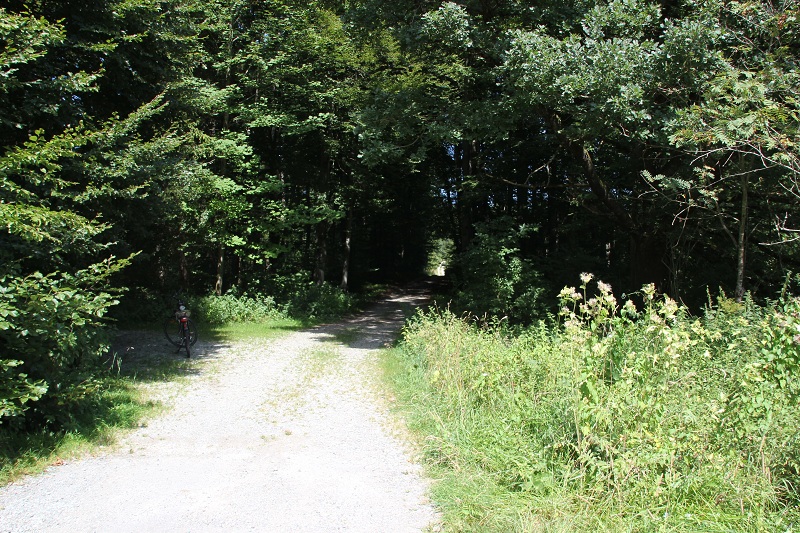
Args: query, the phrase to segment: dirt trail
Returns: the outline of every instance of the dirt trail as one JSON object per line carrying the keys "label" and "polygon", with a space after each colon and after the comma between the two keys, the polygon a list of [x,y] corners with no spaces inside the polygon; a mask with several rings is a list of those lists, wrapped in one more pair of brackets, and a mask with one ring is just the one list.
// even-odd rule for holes
{"label": "dirt trail", "polygon": [[[225,344],[197,343],[197,372],[182,383],[155,385],[153,392],[172,406],[165,414],[127,436],[112,452],[52,467],[43,474],[0,488],[0,532],[92,531],[103,532],[249,531],[284,532],[416,532],[436,529],[437,513],[426,498],[427,484],[386,409],[386,404],[374,387],[376,350],[393,341],[407,311],[425,300],[424,290],[393,296],[358,317],[341,323],[290,334],[280,340]],[[137,335],[130,344],[146,346],[147,336]],[[168,345],[160,344],[162,352],[169,353]]]}

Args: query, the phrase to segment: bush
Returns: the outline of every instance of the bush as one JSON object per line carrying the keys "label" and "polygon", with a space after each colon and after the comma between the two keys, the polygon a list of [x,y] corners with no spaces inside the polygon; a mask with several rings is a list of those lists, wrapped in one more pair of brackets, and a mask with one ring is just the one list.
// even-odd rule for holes
{"label": "bush", "polygon": [[271,279],[270,291],[281,309],[291,317],[303,320],[331,320],[342,316],[356,309],[359,301],[351,294],[339,288],[328,283],[317,284],[309,279],[307,273],[299,272],[293,275],[285,276],[276,276]]}
{"label": "bush", "polygon": [[124,266],[125,261],[99,264],[72,274],[58,272],[47,275],[36,273],[25,277],[7,276],[0,279],[0,351],[4,358],[0,364],[0,424],[29,425],[68,426],[72,418],[71,408],[80,403],[85,396],[82,383],[86,381],[85,370],[95,366],[109,347],[109,336],[104,318],[109,308],[118,302],[113,294],[96,289],[105,285],[109,276]]}
{"label": "bush", "polygon": [[477,233],[471,247],[457,258],[456,269],[459,278],[456,283],[460,287],[455,305],[476,315],[488,315],[500,317],[508,317],[519,323],[531,323],[536,317],[540,317],[547,308],[540,300],[543,292],[541,276],[530,259],[524,258],[520,251],[520,241],[535,229],[528,226],[515,226],[511,218],[503,217],[488,223],[476,224]]}
{"label": "bush", "polygon": [[24,372],[18,372],[16,368],[24,363],[19,360],[0,360],[0,424],[4,419],[8,420],[23,415],[28,407],[28,402],[35,401],[42,397],[47,390],[47,383],[43,380],[31,380]]}
{"label": "bush", "polygon": [[330,320],[338,318],[354,310],[357,306],[357,301],[352,295],[337,287],[326,283],[319,285],[312,282],[300,286],[290,295],[287,310],[290,316],[303,319],[318,320]]}
{"label": "bush", "polygon": [[196,320],[206,325],[215,326],[220,326],[231,323],[250,322],[264,322],[277,317],[282,314],[276,305],[274,299],[268,296],[238,296],[231,294],[226,295],[191,298],[188,303]]}
{"label": "bush", "polygon": [[[215,327],[233,323],[252,322],[263,322],[289,315],[294,318],[312,320],[328,320],[336,318],[354,310],[358,304],[358,300],[350,294],[329,284],[318,285],[307,280],[307,275],[299,274],[295,276],[274,278],[269,289],[272,295],[263,294],[238,295],[233,292],[224,295],[194,296],[185,297],[193,318],[198,325]],[[160,321],[171,312],[175,304],[175,298],[152,294],[142,291],[127,295],[114,317],[125,323],[160,325]]]}

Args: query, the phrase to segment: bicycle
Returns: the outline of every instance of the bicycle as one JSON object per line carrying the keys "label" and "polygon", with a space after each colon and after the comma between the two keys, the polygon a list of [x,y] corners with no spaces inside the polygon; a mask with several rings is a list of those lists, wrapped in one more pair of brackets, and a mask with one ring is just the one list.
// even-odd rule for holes
{"label": "bicycle", "polygon": [[175,310],[171,316],[167,317],[164,321],[163,327],[166,338],[172,344],[178,348],[176,354],[185,348],[187,358],[191,356],[191,346],[195,344],[198,337],[196,328],[190,318],[190,313],[184,301],[175,295],[177,302]]}

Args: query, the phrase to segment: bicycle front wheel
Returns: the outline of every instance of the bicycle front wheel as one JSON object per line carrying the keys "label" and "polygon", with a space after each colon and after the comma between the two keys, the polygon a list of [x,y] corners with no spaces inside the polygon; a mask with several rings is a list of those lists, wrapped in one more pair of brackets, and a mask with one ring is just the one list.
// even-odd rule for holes
{"label": "bicycle front wheel", "polygon": [[172,317],[165,318],[163,325],[163,330],[168,341],[176,347],[181,347],[183,332],[181,323]]}

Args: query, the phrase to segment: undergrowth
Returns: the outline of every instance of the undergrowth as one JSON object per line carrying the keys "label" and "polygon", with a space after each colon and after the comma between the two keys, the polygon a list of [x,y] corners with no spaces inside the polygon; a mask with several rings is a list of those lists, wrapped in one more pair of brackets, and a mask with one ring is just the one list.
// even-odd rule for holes
{"label": "undergrowth", "polygon": [[798,489],[800,482],[800,383],[796,378],[800,357],[800,300],[787,296],[765,306],[719,298],[698,318],[648,286],[622,306],[603,282],[590,291],[591,275],[583,275],[581,288],[568,288],[561,292],[562,312],[558,323],[537,325],[520,334],[510,334],[501,322],[480,322],[442,310],[421,312],[405,327],[403,344],[394,352],[394,376],[413,429],[423,436],[424,458],[436,479],[435,496],[445,514],[445,531],[795,531],[800,525]]}
{"label": "undergrowth", "polygon": [[350,293],[328,283],[320,285],[297,276],[285,280],[274,288],[274,293],[239,293],[234,289],[223,295],[192,295],[179,292],[172,295],[141,290],[131,292],[121,299],[119,304],[110,314],[118,324],[146,327],[155,324],[160,327],[160,320],[171,313],[179,296],[191,310],[193,319],[199,326],[218,327],[235,324],[272,322],[276,320],[291,319],[310,324],[333,320],[358,310],[362,306],[378,297],[385,287],[371,286],[358,293]]}

